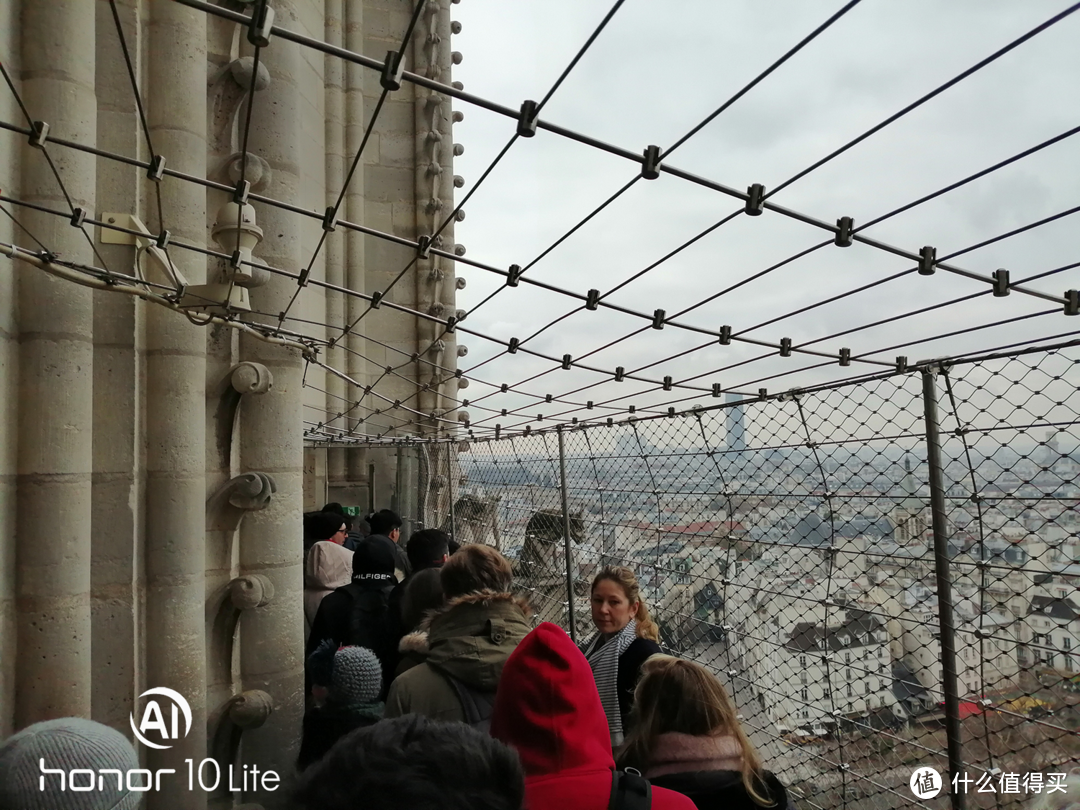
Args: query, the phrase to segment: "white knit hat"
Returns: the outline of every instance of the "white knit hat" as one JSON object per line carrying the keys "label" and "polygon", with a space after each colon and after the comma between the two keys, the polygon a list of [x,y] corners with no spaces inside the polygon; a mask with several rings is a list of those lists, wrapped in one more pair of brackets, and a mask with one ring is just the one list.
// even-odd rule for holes
{"label": "white knit hat", "polygon": [[[127,771],[139,768],[139,761],[132,744],[118,731],[97,722],[80,718],[63,718],[36,723],[17,733],[0,744],[0,808],[7,810],[134,810],[140,802],[143,793],[127,790]],[[73,790],[71,772],[76,769],[90,769],[98,781],[91,790]],[[123,774],[124,788],[118,789],[115,775],[98,775],[100,769],[117,769]],[[74,776],[74,784],[83,789],[93,780],[84,772]],[[46,769],[60,769],[64,774],[42,774],[41,759]]]}

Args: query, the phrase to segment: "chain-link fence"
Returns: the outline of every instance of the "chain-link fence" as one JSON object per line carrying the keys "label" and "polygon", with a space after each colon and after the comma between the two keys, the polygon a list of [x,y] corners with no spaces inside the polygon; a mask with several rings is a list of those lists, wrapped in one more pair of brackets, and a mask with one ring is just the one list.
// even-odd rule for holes
{"label": "chain-link fence", "polygon": [[[442,455],[455,484],[454,513],[435,516],[467,540],[495,543],[514,563],[520,588],[529,591],[541,618],[572,628],[579,642],[592,631],[588,595],[592,576],[605,563],[633,567],[669,650],[713,668],[732,695],[748,732],[768,764],[807,807],[1007,806],[1053,790],[1080,757],[1080,419],[1080,347],[1074,342],[1055,348],[921,366],[854,383],[729,401],[667,417],[561,429],[459,445],[458,470]],[[917,799],[910,780],[928,767],[942,775],[944,790],[935,798]]]}

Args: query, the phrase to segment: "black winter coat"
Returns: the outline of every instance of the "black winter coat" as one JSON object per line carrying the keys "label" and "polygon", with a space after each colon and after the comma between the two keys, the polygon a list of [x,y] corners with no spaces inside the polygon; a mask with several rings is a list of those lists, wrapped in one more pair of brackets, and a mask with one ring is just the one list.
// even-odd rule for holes
{"label": "black winter coat", "polygon": [[662,652],[660,646],[655,642],[649,639],[639,637],[635,639],[619,657],[617,677],[617,689],[621,716],[624,735],[628,733],[632,722],[631,715],[633,704],[634,692],[641,675],[642,666],[649,657]]}
{"label": "black winter coat", "polygon": [[720,771],[702,771],[667,774],[649,779],[653,785],[673,790],[690,798],[700,810],[786,810],[789,806],[789,797],[784,787],[771,772],[766,771],[764,775],[769,797],[775,802],[769,809],[755,803],[743,787],[741,772],[724,770]]}

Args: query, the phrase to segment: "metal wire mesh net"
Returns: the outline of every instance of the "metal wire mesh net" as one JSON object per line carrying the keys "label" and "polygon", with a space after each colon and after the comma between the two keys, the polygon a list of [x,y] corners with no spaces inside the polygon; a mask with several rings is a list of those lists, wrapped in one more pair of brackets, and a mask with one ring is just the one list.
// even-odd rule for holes
{"label": "metal wire mesh net", "polygon": [[[593,631],[588,601],[591,579],[604,564],[633,568],[668,652],[693,659],[716,672],[733,699],[751,740],[801,805],[886,808],[947,805],[953,775],[967,805],[993,807],[1017,803],[1059,781],[1078,761],[1080,630],[1078,519],[1080,464],[1076,370],[1080,348],[1069,346],[916,369],[860,382],[727,403],[674,415],[462,444],[458,455],[457,524],[470,540],[495,543],[514,563],[518,586],[531,595],[540,618],[571,628],[580,643]],[[945,790],[934,799],[915,799],[908,783],[918,767],[942,773]]]}

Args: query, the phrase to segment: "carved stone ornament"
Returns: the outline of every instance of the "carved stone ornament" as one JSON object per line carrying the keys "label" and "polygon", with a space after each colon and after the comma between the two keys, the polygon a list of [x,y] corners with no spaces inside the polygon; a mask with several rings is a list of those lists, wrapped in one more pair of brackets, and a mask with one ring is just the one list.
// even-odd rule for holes
{"label": "carved stone ornament", "polygon": [[241,611],[265,606],[271,602],[274,596],[274,585],[267,577],[257,574],[234,578],[229,585],[230,601],[235,608]]}
{"label": "carved stone ornament", "polygon": [[258,472],[250,472],[233,477],[225,486],[228,491],[228,501],[235,508],[247,511],[256,511],[266,508],[269,504],[276,489],[276,483],[270,474]]}

